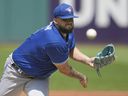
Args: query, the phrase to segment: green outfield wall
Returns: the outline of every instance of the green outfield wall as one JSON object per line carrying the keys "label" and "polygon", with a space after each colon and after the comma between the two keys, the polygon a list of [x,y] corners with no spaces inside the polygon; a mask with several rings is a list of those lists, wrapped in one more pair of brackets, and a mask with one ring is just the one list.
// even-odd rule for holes
{"label": "green outfield wall", "polygon": [[39,28],[47,24],[48,22],[48,9],[49,11],[48,5],[48,1],[46,0],[0,0],[0,43],[11,42],[19,42],[23,41],[26,37],[35,31]]}

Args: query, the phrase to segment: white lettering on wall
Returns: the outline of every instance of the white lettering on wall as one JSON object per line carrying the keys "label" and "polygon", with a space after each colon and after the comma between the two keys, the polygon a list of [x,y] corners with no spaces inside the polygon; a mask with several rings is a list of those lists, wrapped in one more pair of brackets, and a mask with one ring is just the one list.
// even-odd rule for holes
{"label": "white lettering on wall", "polygon": [[97,13],[96,15],[96,19],[95,22],[96,20],[96,25],[100,27],[106,27],[110,25],[110,17],[113,19],[116,24],[120,27],[128,27],[128,7],[127,9],[128,4],[127,0],[98,0],[97,11],[96,9]]}
{"label": "white lettering on wall", "polygon": [[[112,19],[118,27],[125,28],[127,28],[128,26],[128,0],[81,0],[80,7],[81,5],[80,9],[81,8],[79,12],[76,12],[74,9],[75,15],[77,15],[80,17],[77,19],[75,19],[75,27],[80,28],[84,27],[91,23],[94,17],[95,17],[95,25],[100,28],[107,28],[111,23],[111,17]],[[76,4],[75,0],[60,0],[60,3],[64,3],[64,2],[72,5],[74,8],[75,10],[75,2]]]}

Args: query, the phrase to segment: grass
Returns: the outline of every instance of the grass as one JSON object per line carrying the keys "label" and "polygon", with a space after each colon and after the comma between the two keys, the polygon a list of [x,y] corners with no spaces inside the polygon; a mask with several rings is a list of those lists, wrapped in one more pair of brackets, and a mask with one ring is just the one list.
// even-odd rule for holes
{"label": "grass", "polygon": [[[89,67],[73,61],[71,59],[70,61],[71,65],[78,70],[83,73],[87,75],[89,80],[88,88],[86,90],[117,90],[115,91],[119,90],[126,91],[128,90],[128,85],[127,80],[128,82],[128,76],[126,75],[128,72],[128,63],[127,65],[128,60],[126,54],[127,56],[128,50],[128,46],[118,45],[116,45],[116,61],[111,65],[104,67],[106,68],[101,69],[102,78],[99,78],[96,73],[94,69],[89,68]],[[71,90],[69,89],[78,90],[84,90],[79,84],[79,82],[75,80],[62,75],[58,72],[52,77],[51,82],[51,89],[62,90],[60,89],[64,89]],[[82,52],[83,52],[89,56],[93,56],[98,52],[105,46],[103,45],[94,46],[86,45],[84,46],[79,46]]]}
{"label": "grass", "polygon": [[[127,56],[128,50],[128,46],[124,45],[116,45],[116,61],[112,64],[101,69],[102,78],[99,78],[96,73],[94,69],[90,68],[87,66],[80,63],[78,63],[70,59],[69,58],[69,63],[77,70],[83,73],[87,76],[89,80],[88,87],[85,89],[82,88],[78,81],[72,78],[65,76],[58,72],[58,71],[54,73],[51,77],[50,82],[50,89],[53,90],[87,90],[91,91],[96,90],[104,90],[121,91],[128,91],[128,82],[127,84],[128,78],[127,74],[128,72],[128,61]],[[11,44],[1,44],[0,47],[0,75],[2,74],[3,68],[4,63],[9,54],[19,45]],[[105,45],[97,45],[99,46],[93,45],[78,45],[81,51],[89,56],[95,56],[96,53],[101,50],[104,46]]]}

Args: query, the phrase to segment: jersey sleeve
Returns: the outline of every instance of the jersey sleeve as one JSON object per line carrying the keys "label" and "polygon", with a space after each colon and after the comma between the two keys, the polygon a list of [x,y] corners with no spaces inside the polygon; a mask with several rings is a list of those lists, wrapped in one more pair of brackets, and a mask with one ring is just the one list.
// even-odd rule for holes
{"label": "jersey sleeve", "polygon": [[75,39],[74,33],[69,37],[71,38],[71,42],[70,49],[73,49],[75,46],[75,42],[76,44]]}
{"label": "jersey sleeve", "polygon": [[75,46],[75,39],[73,37],[71,48],[72,50]]}
{"label": "jersey sleeve", "polygon": [[68,58],[68,48],[62,44],[50,44],[48,45],[47,45],[45,49],[47,54],[50,58],[52,62],[52,63],[57,64],[62,64],[66,62]]}

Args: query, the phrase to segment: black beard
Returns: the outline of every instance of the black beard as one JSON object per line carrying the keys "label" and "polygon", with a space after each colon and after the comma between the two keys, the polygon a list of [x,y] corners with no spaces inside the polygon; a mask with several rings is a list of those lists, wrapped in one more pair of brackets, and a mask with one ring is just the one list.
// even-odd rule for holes
{"label": "black beard", "polygon": [[60,26],[58,26],[60,32],[65,33],[72,33],[73,29],[74,28],[68,29],[64,28]]}

